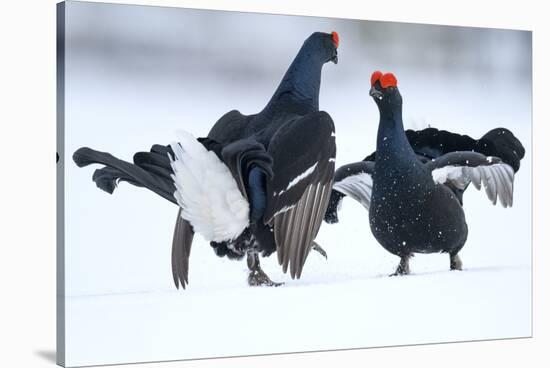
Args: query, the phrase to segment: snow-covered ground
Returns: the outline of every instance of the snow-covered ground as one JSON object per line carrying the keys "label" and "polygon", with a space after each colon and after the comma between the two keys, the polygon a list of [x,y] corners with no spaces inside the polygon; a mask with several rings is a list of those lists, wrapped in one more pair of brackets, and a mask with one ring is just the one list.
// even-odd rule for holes
{"label": "snow-covered ground", "polygon": [[[299,37],[282,32],[277,54],[266,54],[262,42],[235,44],[238,54],[258,52],[258,68],[267,72],[254,77],[208,69],[216,63],[216,46],[206,65],[185,64],[181,69],[160,70],[144,62],[137,66],[131,63],[137,56],[120,57],[121,69],[113,68],[111,53],[83,57],[71,48],[76,41],[70,39],[67,65],[65,162],[66,182],[65,232],[66,364],[81,365],[179,359],[518,337],[531,336],[531,93],[530,56],[524,55],[515,65],[508,58],[518,57],[515,49],[485,43],[480,58],[495,69],[495,74],[434,66],[433,59],[463,49],[471,53],[480,47],[475,38],[450,50],[434,43],[431,54],[419,49],[416,58],[429,57],[426,67],[394,57],[376,58],[377,45],[363,41],[360,31],[342,22],[306,17]],[[262,265],[273,280],[286,282],[279,288],[248,288],[246,264],[216,257],[202,237],[196,235],[190,259],[190,287],[184,291],[174,289],[170,265],[171,237],[178,208],[145,190],[122,184],[112,196],[98,190],[90,179],[94,168],[77,169],[70,157],[78,147],[89,146],[129,160],[135,151],[146,150],[154,143],[170,143],[180,128],[199,136],[205,135],[217,118],[234,107],[248,114],[262,109],[300,45],[313,29],[340,31],[340,64],[324,66],[320,104],[334,118],[337,129],[337,166],[361,159],[374,150],[378,113],[368,94],[370,73],[377,68],[396,73],[404,100],[404,115],[408,128],[421,128],[429,125],[478,137],[497,125],[512,129],[528,150],[516,179],[514,208],[493,207],[483,193],[471,188],[464,197],[470,236],[461,254],[465,271],[448,271],[448,255],[418,255],[411,260],[412,276],[389,278],[399,259],[385,251],[370,234],[367,211],[350,199],[345,200],[338,225],[323,225],[317,240],[328,252],[328,261],[313,251],[309,256],[301,280],[292,280],[278,267],[275,256],[262,260]],[[496,36],[501,46],[516,35],[510,32]],[[109,31],[117,34],[136,25],[119,24]],[[69,23],[77,35],[87,23]],[[401,33],[392,33],[389,42],[398,46]],[[465,64],[472,58],[455,56]],[[161,26],[148,31],[162,34]],[[254,23],[259,33],[266,31]]]}

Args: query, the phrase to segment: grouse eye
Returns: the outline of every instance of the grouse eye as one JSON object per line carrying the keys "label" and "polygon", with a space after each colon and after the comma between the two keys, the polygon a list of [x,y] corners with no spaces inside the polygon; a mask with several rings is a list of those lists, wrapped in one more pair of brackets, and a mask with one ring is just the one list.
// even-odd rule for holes
{"label": "grouse eye", "polygon": [[332,35],[332,39],[335,44],[336,48],[338,48],[339,44],[339,36],[337,32],[334,31],[330,34]]}
{"label": "grouse eye", "polygon": [[380,78],[380,83],[383,89],[384,88],[393,87],[397,87],[397,80],[394,74],[392,73],[385,73],[387,74],[383,74]]}
{"label": "grouse eye", "polygon": [[381,71],[375,71],[371,76],[371,87],[373,87],[376,83],[376,82],[380,80],[381,76],[383,75]]}

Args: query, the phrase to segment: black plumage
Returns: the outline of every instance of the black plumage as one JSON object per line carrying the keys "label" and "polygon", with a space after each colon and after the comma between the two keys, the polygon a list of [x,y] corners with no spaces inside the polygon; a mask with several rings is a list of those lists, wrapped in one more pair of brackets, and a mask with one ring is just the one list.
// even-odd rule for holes
{"label": "black plumage", "polygon": [[[433,159],[448,153],[458,151],[472,151],[480,153],[486,156],[491,156],[498,157],[513,168],[516,173],[519,169],[521,160],[525,154],[525,150],[520,141],[508,129],[500,127],[491,130],[477,140],[467,135],[462,135],[430,127],[418,131],[407,129],[405,133],[408,141],[416,154],[421,158]],[[366,157],[363,161],[374,161],[376,156],[376,151]]]}
{"label": "black plumage", "polygon": [[483,184],[490,200],[495,204],[498,198],[504,207],[512,206],[514,173],[518,170],[525,151],[520,141],[506,128],[493,129],[477,141],[470,137],[432,128],[416,131],[404,131],[402,119],[402,98],[397,87],[397,81],[394,75],[375,72],[372,78],[371,95],[379,108],[380,118],[377,138],[376,151],[362,161],[343,166],[336,171],[333,190],[325,218],[328,223],[338,222],[337,214],[339,203],[347,195],[357,200],[369,210],[369,221],[372,234],[385,249],[402,258],[394,274],[409,274],[409,258],[415,253],[426,253],[443,252],[450,253],[451,269],[461,269],[462,264],[458,254],[467,239],[468,230],[462,206],[462,195],[471,182],[479,190]]}
{"label": "black plumage", "polygon": [[[260,268],[258,253],[267,256],[277,250],[279,262],[285,272],[289,269],[292,278],[299,277],[310,249],[317,246],[313,241],[317,233],[329,199],[333,179],[335,150],[334,125],[328,113],[319,110],[319,94],[322,66],[329,61],[337,62],[338,35],[334,32],[330,34],[317,32],[311,35],[304,43],[269,102],[259,114],[245,115],[236,110],[229,111],[215,123],[207,137],[198,139],[204,148],[214,153],[228,169],[241,194],[247,201],[250,208],[248,226],[234,238],[210,241],[217,255],[237,259],[247,256],[250,285],[275,285]],[[120,181],[147,188],[173,203],[178,204],[175,180],[177,176],[173,165],[178,155],[172,146],[154,145],[149,152],[137,152],[131,164],[110,155],[84,147],[74,152],[73,159],[79,167],[95,163],[105,165],[93,173],[93,180],[100,189],[112,194]],[[172,251],[172,269],[176,286],[185,287],[188,281],[188,262],[194,230],[191,219],[181,218],[185,212],[180,207],[174,232]],[[187,148],[180,144],[176,151]]]}

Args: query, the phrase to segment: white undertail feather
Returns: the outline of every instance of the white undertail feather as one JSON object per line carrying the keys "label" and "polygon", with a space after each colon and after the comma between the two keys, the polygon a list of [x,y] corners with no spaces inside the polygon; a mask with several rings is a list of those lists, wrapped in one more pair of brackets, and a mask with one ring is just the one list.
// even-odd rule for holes
{"label": "white undertail feather", "polygon": [[174,172],[172,176],[176,189],[174,196],[178,204],[182,209],[181,216],[193,226],[194,231],[201,234],[206,240],[219,242],[235,239],[249,225],[249,204],[240,191],[231,173],[225,164],[218,158],[214,152],[206,150],[189,132],[177,132],[180,142],[171,144],[175,157],[170,157],[171,165]]}

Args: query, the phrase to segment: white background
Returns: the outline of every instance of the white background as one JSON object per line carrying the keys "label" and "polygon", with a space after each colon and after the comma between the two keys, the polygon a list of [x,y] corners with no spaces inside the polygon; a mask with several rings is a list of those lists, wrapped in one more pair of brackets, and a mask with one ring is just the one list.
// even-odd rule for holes
{"label": "white background", "polygon": [[[9,354],[3,356],[15,365],[38,366],[52,364],[43,356],[53,356],[55,337],[55,240],[54,225],[55,199],[53,194],[55,185],[54,170],[50,153],[54,151],[55,127],[55,11],[54,2],[22,3],[17,16],[10,10],[3,11],[6,19],[2,21],[2,42],[4,46],[2,74],[2,106],[4,169],[2,194],[3,213],[2,240],[2,281],[4,300],[2,307],[2,350]],[[449,366],[479,365],[488,362],[492,365],[510,366],[519,364],[534,366],[534,354],[544,343],[546,321],[544,315],[544,284],[538,286],[544,278],[544,241],[535,231],[535,316],[534,339],[527,340],[445,345],[279,356],[268,358],[244,358],[216,361],[174,363],[174,366],[232,366],[285,365],[296,366],[312,364],[329,366],[344,361],[346,365],[378,364],[392,366],[399,363],[414,366],[416,362],[426,366],[444,363]],[[412,8],[392,6],[391,12],[375,2],[372,8],[359,9],[345,3],[320,5],[307,3],[293,4],[249,2],[234,2],[231,8],[217,4],[213,8],[360,18],[530,29],[535,29],[534,42],[535,59],[534,78],[534,94],[535,163],[546,155],[539,150],[545,128],[543,116],[536,108],[543,108],[547,96],[537,94],[537,85],[543,86],[542,79],[546,71],[537,66],[550,64],[540,59],[548,56],[539,54],[544,36],[533,19],[542,11],[528,7],[524,1],[518,8],[502,9],[502,5],[495,6],[472,3],[470,8],[463,1],[458,9],[445,8],[428,12],[417,3]],[[535,192],[535,210],[544,208],[542,193]],[[198,2],[156,2],[154,3],[198,7]],[[544,180],[535,169],[535,191]],[[535,226],[543,221],[542,215],[535,213]],[[499,19],[488,23],[497,8]],[[16,363],[19,357],[28,361]]]}

